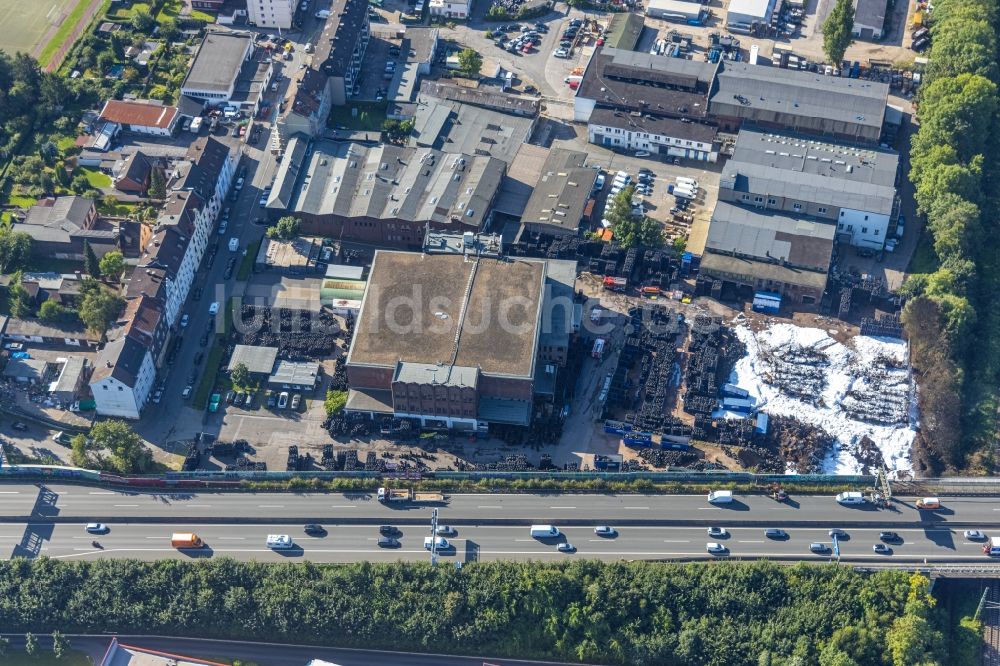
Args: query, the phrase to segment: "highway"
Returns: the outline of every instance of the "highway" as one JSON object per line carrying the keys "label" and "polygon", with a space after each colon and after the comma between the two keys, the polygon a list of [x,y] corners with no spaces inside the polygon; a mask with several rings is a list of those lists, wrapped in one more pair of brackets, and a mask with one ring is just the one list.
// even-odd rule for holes
{"label": "highway", "polygon": [[[87,560],[101,557],[192,560],[223,556],[236,559],[276,562],[307,560],[320,562],[387,561],[430,561],[430,553],[422,547],[429,527],[400,526],[399,548],[379,548],[377,526],[326,524],[327,535],[307,536],[301,524],[249,525],[217,524],[190,525],[125,524],[110,522],[107,535],[88,535],[84,523],[0,524],[0,550],[13,556],[43,556],[67,560]],[[709,538],[705,528],[616,526],[616,537],[598,537],[591,527],[563,527],[561,538],[541,540],[531,537],[526,526],[477,526],[456,528],[457,534],[447,537],[449,548],[440,553],[440,561],[532,560],[555,561],[580,557],[608,560],[713,559],[706,551],[708,541],[723,543],[729,550],[725,557],[826,561],[832,559],[832,542],[826,528],[788,529],[789,538],[781,540],[768,539],[761,528],[729,528],[727,538]],[[877,555],[871,547],[880,540],[878,529],[847,530],[849,538],[839,542],[842,561],[860,562],[907,561],[989,562],[980,551],[981,544],[965,540],[961,533],[946,529],[897,529],[903,542],[892,545],[893,555]],[[171,531],[194,530],[206,544],[204,549],[178,550],[170,546]],[[265,546],[267,534],[289,534],[293,540],[293,548],[274,552]],[[831,552],[823,556],[809,551],[811,542],[827,543]],[[567,541],[577,548],[575,554],[556,551],[558,543]],[[96,538],[100,547],[91,545]]]}
{"label": "highway", "polygon": [[[1000,525],[1000,501],[984,496],[944,498],[941,510],[921,511],[914,507],[915,498],[895,498],[893,508],[879,510],[868,504],[853,508],[837,504],[832,496],[793,496],[783,504],[762,495],[737,495],[730,505],[710,505],[704,495],[553,494],[464,494],[451,496],[448,503],[439,506],[442,521],[460,524],[520,524],[541,523],[592,525],[595,521],[631,525],[695,525],[723,524],[852,526],[939,527],[951,526],[984,529]],[[107,522],[117,520],[266,523],[278,521],[299,522],[388,522],[426,524],[431,507],[411,504],[381,505],[371,493],[301,493],[123,492],[70,484],[0,484],[0,521],[70,520]]]}
{"label": "highway", "polygon": [[[793,497],[786,504],[761,495],[739,496],[729,505],[712,506],[700,495],[470,494],[453,496],[439,507],[439,522],[458,528],[442,561],[511,560],[558,560],[580,556],[610,560],[718,558],[705,552],[708,541],[721,541],[729,550],[723,557],[825,561],[832,556],[810,553],[810,542],[833,544],[828,532],[833,526],[847,530],[851,538],[840,542],[841,559],[854,562],[921,561],[987,563],[978,544],[964,539],[962,530],[1000,528],[997,501],[982,497],[945,498],[939,511],[917,511],[911,498],[898,499],[893,510],[839,506],[832,497],[813,496]],[[84,486],[0,485],[0,548],[14,556],[78,559],[106,557],[195,559],[216,556],[279,562],[304,558],[320,562],[429,560],[422,538],[429,535],[431,507],[411,504],[382,505],[369,494],[195,493],[154,493],[120,492]],[[169,535],[175,531],[196,531],[208,545],[203,551],[177,551],[170,546]],[[881,529],[891,529],[903,536],[890,555],[878,555],[872,550]],[[377,546],[379,524],[397,525],[402,533],[400,548],[387,549]],[[555,523],[565,536],[545,543],[529,536],[530,523]],[[279,553],[265,546],[267,534],[290,534],[296,547]],[[101,547],[93,547],[83,525],[94,521],[109,524],[111,533],[96,537]],[[328,531],[324,537],[309,537],[302,531],[305,522],[321,522]],[[596,524],[610,524],[619,531],[615,538],[601,538],[592,532]],[[765,527],[784,528],[791,535],[786,541],[765,538]],[[728,539],[708,538],[707,526],[727,527]],[[567,540],[577,548],[575,553],[557,552],[556,543]]]}

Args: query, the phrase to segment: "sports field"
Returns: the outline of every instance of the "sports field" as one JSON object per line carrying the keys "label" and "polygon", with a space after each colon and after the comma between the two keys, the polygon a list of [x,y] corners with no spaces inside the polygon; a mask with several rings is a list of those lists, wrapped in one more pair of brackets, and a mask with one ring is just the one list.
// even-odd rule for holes
{"label": "sports field", "polygon": [[0,0],[0,49],[12,54],[19,51],[32,53],[43,38],[54,36],[52,31],[73,9],[81,0]]}

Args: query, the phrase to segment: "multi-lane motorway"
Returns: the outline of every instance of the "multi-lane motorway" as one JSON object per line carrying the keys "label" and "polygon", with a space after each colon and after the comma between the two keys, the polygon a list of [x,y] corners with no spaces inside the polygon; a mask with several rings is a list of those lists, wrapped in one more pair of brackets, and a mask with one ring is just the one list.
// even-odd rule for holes
{"label": "multi-lane motorway", "polygon": [[[657,559],[707,557],[706,542],[717,541],[728,547],[728,557],[822,560],[832,556],[810,553],[811,542],[833,544],[827,532],[834,527],[846,530],[850,538],[839,541],[841,559],[861,562],[912,561],[990,562],[981,552],[981,544],[964,539],[963,530],[1000,528],[1000,503],[985,497],[946,498],[942,509],[932,512],[916,510],[912,498],[897,498],[892,509],[842,507],[830,496],[794,496],[784,504],[759,495],[738,496],[733,503],[714,507],[699,495],[469,494],[451,496],[446,504],[438,505],[440,523],[456,526],[457,532],[441,558],[454,560],[599,558],[608,559]],[[383,505],[370,494],[198,493],[153,493],[119,492],[83,485],[0,485],[0,547],[9,554],[77,559],[94,557],[179,558],[222,556],[273,561],[301,558],[329,562],[365,560],[428,560],[422,539],[429,534],[431,507],[411,504]],[[173,531],[196,531],[208,545],[202,553],[178,552],[169,545]],[[559,526],[564,536],[553,543],[531,538],[527,524],[550,523]],[[380,548],[377,543],[379,524],[397,525],[402,533],[398,549]],[[883,529],[895,530],[902,538],[889,555],[876,555],[872,549]],[[276,553],[264,546],[267,534],[291,534],[296,548]],[[84,531],[84,523],[94,521],[109,524],[110,533],[95,538]],[[307,536],[302,529],[305,522],[322,523],[328,532],[323,537]],[[594,535],[593,526],[606,523],[618,529],[614,539]],[[790,534],[787,540],[768,539],[763,532],[766,527],[784,528]],[[709,538],[705,528],[713,525],[728,528],[728,538]],[[557,552],[558,541],[569,541],[577,548],[575,554]]]}

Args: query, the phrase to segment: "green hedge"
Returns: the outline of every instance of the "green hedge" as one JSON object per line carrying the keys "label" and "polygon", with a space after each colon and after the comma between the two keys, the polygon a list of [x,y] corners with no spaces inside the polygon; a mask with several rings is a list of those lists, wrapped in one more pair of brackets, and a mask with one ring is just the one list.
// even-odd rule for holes
{"label": "green hedge", "polygon": [[400,563],[334,565],[241,563],[226,559],[197,562],[102,560],[92,562],[18,559],[0,562],[0,625],[8,632],[115,632],[272,641],[621,664],[658,664],[724,666],[815,664],[823,666],[907,666],[940,664],[945,640],[930,609],[927,578],[895,570],[866,574],[839,566],[719,563],[703,564],[566,562],[557,564],[496,562],[466,564],[463,568]]}

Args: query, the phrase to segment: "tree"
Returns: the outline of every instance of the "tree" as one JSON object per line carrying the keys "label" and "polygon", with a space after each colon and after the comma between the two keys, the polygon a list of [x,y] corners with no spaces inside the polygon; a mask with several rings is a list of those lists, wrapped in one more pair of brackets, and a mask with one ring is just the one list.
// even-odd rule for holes
{"label": "tree", "polygon": [[327,415],[330,416],[341,412],[346,405],[348,394],[346,391],[337,391],[332,389],[327,391],[324,403],[324,407]]}
{"label": "tree", "polygon": [[231,371],[230,376],[233,385],[238,389],[244,389],[249,386],[250,378],[250,374],[247,366],[243,363],[237,363]]}
{"label": "tree", "polygon": [[684,236],[680,236],[675,238],[671,245],[672,248],[676,257],[681,257],[684,253],[686,249],[686,244],[687,240]]}
{"label": "tree", "polygon": [[117,280],[121,277],[125,269],[125,264],[122,252],[118,250],[113,250],[106,253],[99,261],[99,268],[102,275],[107,278]]}
{"label": "tree", "polygon": [[30,656],[34,656],[37,652],[38,646],[37,639],[32,633],[28,632],[25,636],[25,652]]}
{"label": "tree", "polygon": [[124,305],[124,300],[115,294],[105,289],[98,289],[86,294],[83,298],[78,313],[81,320],[89,330],[94,333],[103,335],[109,326],[120,314]]}
{"label": "tree", "polygon": [[269,238],[285,241],[291,240],[298,236],[299,230],[301,223],[297,218],[290,216],[284,216],[273,226],[268,228],[266,233]]}
{"label": "tree", "polygon": [[838,0],[822,25],[823,36],[823,49],[832,66],[838,67],[842,61],[846,50],[854,41],[852,33],[855,12],[852,0]]}
{"label": "tree", "polygon": [[458,57],[459,71],[469,78],[478,78],[483,64],[483,57],[479,52],[471,48],[466,48],[459,52]]}
{"label": "tree", "polygon": [[111,466],[120,473],[125,474],[145,472],[152,462],[151,452],[145,447],[143,440],[123,421],[113,419],[99,422],[91,428],[89,435],[92,442],[91,447],[98,450],[108,450],[111,454]]}
{"label": "tree", "polygon": [[138,8],[134,14],[132,20],[132,27],[139,32],[148,33],[155,23],[155,20],[151,13],[145,8]]}
{"label": "tree", "polygon": [[38,313],[39,318],[45,323],[52,324],[64,323],[73,318],[74,314],[73,310],[66,307],[54,300],[48,299],[42,303]]}
{"label": "tree", "polygon": [[15,318],[23,319],[32,316],[34,312],[32,307],[30,298],[26,290],[20,282],[20,275],[16,274],[16,281],[12,280],[8,289],[8,301],[10,312]]}
{"label": "tree", "polygon": [[87,468],[90,466],[89,451],[89,442],[87,436],[82,434],[78,434],[71,439],[71,462],[73,466],[81,468]]}
{"label": "tree", "polygon": [[65,654],[70,645],[69,641],[62,633],[55,629],[52,633],[53,653],[56,659],[61,659]]}
{"label": "tree", "polygon": [[32,238],[27,233],[14,231],[8,228],[2,228],[0,232],[0,273],[11,273],[25,268],[31,256]]}
{"label": "tree", "polygon": [[100,268],[98,259],[88,240],[84,240],[83,248],[84,260],[84,266],[87,273],[91,276],[96,278],[100,277]]}
{"label": "tree", "polygon": [[412,120],[401,121],[392,119],[387,119],[383,124],[382,130],[386,135],[388,142],[399,145],[403,144],[412,132],[414,125]]}
{"label": "tree", "polygon": [[165,40],[170,41],[174,41],[180,33],[177,23],[173,18],[167,18],[160,23],[159,36]]}
{"label": "tree", "polygon": [[150,198],[160,200],[165,199],[166,193],[165,185],[166,185],[164,174],[160,168],[155,167],[151,169],[150,180],[150,184],[148,190],[148,194]]}

